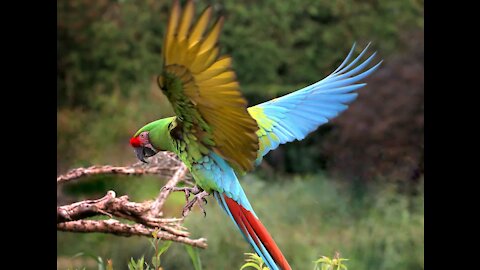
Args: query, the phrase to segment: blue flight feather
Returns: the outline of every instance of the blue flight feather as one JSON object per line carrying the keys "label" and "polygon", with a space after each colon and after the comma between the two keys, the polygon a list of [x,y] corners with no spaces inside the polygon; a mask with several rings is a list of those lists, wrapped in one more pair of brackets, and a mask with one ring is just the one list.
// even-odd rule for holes
{"label": "blue flight feather", "polygon": [[[367,83],[356,83],[370,75],[377,69],[383,61],[381,61],[369,69],[365,70],[376,55],[374,51],[366,60],[355,66],[366,53],[370,45],[370,42],[361,53],[351,61],[354,51],[356,43],[354,43],[346,58],[335,71],[323,79],[313,84],[279,98],[274,99],[255,106],[252,108],[260,108],[264,115],[260,116],[252,114],[253,118],[258,117],[257,121],[264,134],[258,135],[267,137],[271,145],[264,145],[263,150],[258,156],[256,163],[258,165],[265,154],[276,148],[281,144],[297,140],[301,140],[311,132],[315,130],[321,125],[327,123],[331,118],[335,117],[348,108],[347,104],[351,103],[358,95],[355,91],[365,86]],[[267,123],[263,124],[261,117],[265,117],[273,124]],[[279,140],[273,138],[270,133],[274,134]]]}

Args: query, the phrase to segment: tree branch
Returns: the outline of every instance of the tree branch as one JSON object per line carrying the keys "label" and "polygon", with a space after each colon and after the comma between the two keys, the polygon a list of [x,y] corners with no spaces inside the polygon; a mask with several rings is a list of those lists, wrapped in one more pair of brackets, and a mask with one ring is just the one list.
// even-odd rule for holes
{"label": "tree branch", "polygon": [[[105,233],[128,237],[133,236],[144,236],[151,237],[155,229],[147,227],[141,224],[126,224],[114,219],[109,219],[107,220],[80,220],[61,223],[57,224],[57,230],[70,232],[85,233],[92,233],[96,232]],[[193,239],[168,233],[166,232],[159,231],[157,237],[160,239],[174,241],[185,244],[201,248],[207,248],[206,238]]]}
{"label": "tree branch", "polygon": [[83,177],[95,175],[106,175],[110,174],[127,175],[138,175],[153,174],[165,176],[170,176],[174,174],[183,163],[177,159],[173,153],[167,152],[161,152],[149,159],[149,163],[147,164],[140,162],[124,167],[107,165],[102,166],[96,165],[85,168],[79,168],[73,169],[66,173],[57,177],[57,184],[63,183],[78,179]]}
{"label": "tree branch", "polygon": [[[127,196],[116,197],[116,193],[112,190],[108,191],[102,198],[77,202],[57,207],[57,230],[73,232],[98,232],[109,233],[122,236],[131,236],[136,235],[153,237],[152,233],[157,229],[159,239],[170,240],[203,248],[207,248],[206,239],[202,238],[194,240],[190,239],[186,228],[182,226],[184,218],[164,218],[161,210],[171,192],[170,188],[162,189],[155,200],[149,200],[142,202],[131,202]],[[174,187],[182,181],[187,185],[194,184],[188,180],[188,168],[172,153],[162,152],[151,158],[148,164],[137,163],[126,167],[102,166],[92,166],[88,168],[78,168],[70,171],[66,174],[57,177],[57,185],[73,180],[77,180],[92,175],[118,174],[131,175],[158,174],[162,177],[171,176],[165,187]],[[95,216],[108,216],[110,220],[85,220]],[[135,222],[135,224],[128,224],[112,218],[114,217]]]}
{"label": "tree branch", "polygon": [[188,171],[185,165],[182,163],[180,167],[167,183],[161,190],[157,198],[151,207],[151,214],[155,217],[159,215],[161,215],[161,210],[167,198],[170,194],[172,192],[172,188],[176,186],[180,181],[182,179],[183,179],[187,172]]}

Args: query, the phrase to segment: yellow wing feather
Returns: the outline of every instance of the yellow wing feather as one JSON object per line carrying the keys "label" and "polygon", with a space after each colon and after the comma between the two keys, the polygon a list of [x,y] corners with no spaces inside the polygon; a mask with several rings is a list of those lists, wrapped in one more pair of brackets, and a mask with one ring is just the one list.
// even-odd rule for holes
{"label": "yellow wing feather", "polygon": [[208,25],[209,19],[211,15],[211,11],[212,9],[213,8],[209,7],[204,10],[195,26],[194,27],[190,35],[189,40],[189,46],[191,47],[198,43],[201,40],[202,36],[206,29]]}
{"label": "yellow wing feather", "polygon": [[189,1],[186,5],[185,9],[182,15],[182,20],[181,18],[180,24],[177,35],[178,41],[182,41],[186,38],[192,22],[193,21],[194,13],[194,6],[192,1]]}
{"label": "yellow wing feather", "polygon": [[159,84],[172,104],[176,113],[182,121],[188,122],[182,126],[189,127],[183,131],[200,138],[195,138],[197,142],[214,142],[208,147],[224,158],[237,170],[246,171],[253,169],[259,146],[257,133],[258,127],[256,122],[247,111],[247,102],[241,95],[235,73],[232,69],[231,57],[219,55],[218,40],[225,20],[221,16],[208,31],[208,25],[211,18],[212,8],[208,7],[203,12],[196,23],[194,23],[194,8],[193,1],[188,1],[182,13],[178,0],[173,3],[165,38],[163,51],[164,61],[164,70],[160,79]]}
{"label": "yellow wing feather", "polygon": [[[163,54],[164,56],[170,54],[169,50],[172,46],[174,35],[175,32],[177,27],[180,16],[180,11],[181,13],[179,1],[177,0],[173,4],[169,19],[167,27],[166,36],[165,34],[163,49]],[[164,62],[168,65],[170,63]]]}

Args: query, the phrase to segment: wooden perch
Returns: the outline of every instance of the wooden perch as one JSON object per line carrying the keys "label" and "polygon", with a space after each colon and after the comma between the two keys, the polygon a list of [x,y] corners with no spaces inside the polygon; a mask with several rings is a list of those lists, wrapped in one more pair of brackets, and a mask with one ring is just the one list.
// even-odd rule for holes
{"label": "wooden perch", "polygon": [[188,171],[185,165],[183,163],[180,167],[167,183],[164,187],[166,187],[167,188],[162,188],[157,198],[150,208],[150,210],[153,216],[156,216],[161,215],[161,210],[167,198],[170,194],[171,192],[171,188],[175,187],[181,179],[183,179],[187,172]]}
{"label": "wooden perch", "polygon": [[[123,236],[143,236],[152,237],[154,229],[145,226],[140,224],[133,224],[133,225],[122,223],[117,220],[111,219],[106,220],[83,220],[61,223],[57,225],[57,229],[61,231],[77,232],[90,233],[95,232],[108,233]],[[193,239],[186,237],[179,236],[160,231],[159,230],[157,237],[163,240],[169,240],[201,248],[206,248],[207,246],[205,238]]]}
{"label": "wooden perch", "polygon": [[[164,218],[161,210],[172,189],[168,189],[161,189],[157,198],[139,203],[129,201],[128,195],[117,197],[115,192],[111,190],[101,198],[93,200],[86,200],[57,207],[57,230],[82,233],[95,232],[109,233],[122,236],[144,236],[153,237],[152,233],[157,229],[159,239],[174,241],[202,248],[207,248],[206,238],[190,239],[189,234],[182,225],[184,218]],[[188,170],[184,164],[176,158],[173,153],[162,152],[151,158],[148,164],[137,163],[127,167],[101,166],[94,166],[87,168],[77,168],[57,177],[57,185],[73,180],[77,180],[90,175],[112,174],[135,175],[154,174],[170,178],[166,185],[168,187],[174,187],[182,181],[188,185],[193,185],[188,179]],[[109,220],[85,220],[95,216],[108,216]],[[133,221],[134,224],[123,222],[114,218]]]}
{"label": "wooden perch", "polygon": [[183,163],[176,158],[175,154],[168,152],[160,152],[149,160],[148,164],[138,162],[132,165],[125,167],[112,166],[108,165],[100,166],[96,165],[86,168],[78,168],[71,170],[65,174],[57,177],[57,184],[60,184],[88,176],[97,175],[115,174],[124,175],[138,175],[153,174],[160,175],[164,177],[173,175]]}

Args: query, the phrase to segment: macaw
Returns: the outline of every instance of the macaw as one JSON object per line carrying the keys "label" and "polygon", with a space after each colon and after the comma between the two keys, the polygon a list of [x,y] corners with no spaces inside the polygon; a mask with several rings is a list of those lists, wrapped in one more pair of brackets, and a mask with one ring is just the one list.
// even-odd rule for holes
{"label": "macaw", "polygon": [[[292,269],[281,251],[257,216],[240,183],[238,177],[255,168],[266,154],[280,145],[295,140],[301,140],[320,126],[347,109],[347,105],[357,97],[356,91],[366,83],[357,83],[375,71],[381,62],[366,70],[376,53],[371,54],[366,60],[354,67],[367,50],[368,46],[351,62],[355,44],[341,65],[327,77],[311,85],[281,97],[250,107],[240,91],[232,65],[232,58],[219,52],[218,39],[225,19],[221,16],[211,27],[207,27],[211,18],[212,10],[210,6],[205,9],[194,24],[194,4],[191,0],[187,2],[182,12],[179,1],[175,0],[170,13],[162,50],[163,62],[163,70],[157,79],[157,83],[172,105],[176,116],[160,119],[149,123],[138,130],[129,141],[139,160],[146,162],[145,158],[150,157],[161,151],[173,151],[188,168],[196,183],[195,188],[175,188],[187,192],[187,203],[183,211],[188,210],[196,203],[203,209],[202,204],[206,203],[206,196],[212,195],[235,224],[245,239],[271,270]],[[188,201],[189,192],[194,195],[192,200]]]}

